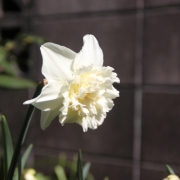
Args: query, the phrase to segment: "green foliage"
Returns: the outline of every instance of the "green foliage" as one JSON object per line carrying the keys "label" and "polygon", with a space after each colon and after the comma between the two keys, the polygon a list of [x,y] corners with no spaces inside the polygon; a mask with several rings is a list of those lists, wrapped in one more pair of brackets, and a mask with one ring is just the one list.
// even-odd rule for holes
{"label": "green foliage", "polygon": [[38,180],[54,180],[52,177],[44,175],[43,173],[37,172],[36,177]]}
{"label": "green foliage", "polygon": [[29,156],[31,151],[33,147],[33,146],[34,145],[30,144],[25,151],[21,159],[21,172],[25,167],[25,165]]}
{"label": "green foliage", "polygon": [[88,175],[91,165],[92,164],[88,162],[84,165],[83,170],[82,174],[83,172],[83,179],[86,179]]}
{"label": "green foliage", "polygon": [[20,34],[12,40],[6,39],[0,39],[0,87],[7,88],[19,89],[30,88],[35,88],[35,83],[31,81],[26,79],[20,78],[19,74],[25,73],[27,74],[32,64],[29,57],[29,48],[31,44],[36,44],[40,45],[44,43],[45,39],[41,37],[35,35],[25,34]]}
{"label": "green foliage", "polygon": [[173,169],[168,165],[166,165],[166,169],[169,175],[175,175],[175,173]]}
{"label": "green foliage", "polygon": [[[66,156],[63,154],[60,155],[57,161],[57,165],[54,168],[54,172],[55,172],[54,176],[47,176],[39,172],[35,175],[37,179],[38,180],[94,180],[94,177],[89,172],[91,164],[88,161],[83,167],[82,164],[82,158],[81,151],[79,151],[78,154],[78,159],[76,155],[73,160],[68,160]],[[11,163],[13,155],[13,147],[12,140],[8,125],[5,117],[4,116],[0,116],[1,120],[2,134],[3,144],[3,148],[4,150],[0,157],[0,174],[1,180],[7,180],[7,173]],[[11,172],[13,173],[13,180],[17,180],[21,178],[21,174],[24,173],[24,168],[33,146],[31,143],[24,152],[24,153],[20,159],[19,157],[20,166],[16,167],[15,168],[15,172]],[[21,152],[21,149],[17,150]],[[13,164],[16,165],[16,163]],[[45,165],[45,163],[42,164]]]}
{"label": "green foliage", "polygon": [[[9,129],[8,124],[6,120],[5,116],[0,115],[1,125],[2,131],[2,135],[1,135],[3,143],[3,152],[4,153],[0,154],[0,174],[1,180],[7,180],[7,175],[12,159],[14,151],[13,149],[12,138]],[[18,176],[22,176],[21,175],[21,173],[18,175],[18,172],[20,172],[24,169],[26,162],[32,149],[33,145],[32,144],[28,146],[28,147],[25,151],[21,159],[21,168],[18,170],[17,166],[13,176],[13,180],[18,180]]]}
{"label": "green foliage", "polygon": [[0,87],[7,88],[16,89],[31,88],[35,88],[36,86],[37,85],[33,82],[29,80],[22,78],[15,77],[4,75],[0,75]]}
{"label": "green foliage", "polygon": [[80,149],[78,152],[78,156],[77,167],[77,180],[83,180],[83,175],[82,170],[83,172],[82,167],[82,157]]}
{"label": "green foliage", "polygon": [[[78,156],[76,155],[74,155],[73,160],[69,160],[64,153],[61,153],[58,159],[58,160],[55,158],[50,158],[44,159],[44,158],[40,161],[39,159],[39,162],[36,162],[36,167],[46,166],[46,168],[48,164],[51,168],[51,166],[54,166],[54,172],[56,173],[48,177],[38,172],[36,176],[37,178],[38,180],[43,180],[44,177],[49,178],[46,180],[79,180],[77,179],[78,169],[78,164],[80,163],[81,159],[81,154],[79,157],[79,162],[78,160]],[[93,175],[89,172],[91,164],[89,163],[91,162],[86,162],[82,168],[81,166],[81,170],[79,173],[83,174],[82,175],[83,180],[94,180],[94,179]],[[42,179],[38,179],[39,177],[40,175]]]}
{"label": "green foliage", "polygon": [[[13,148],[12,139],[6,119],[4,116],[0,116],[2,132],[1,136],[3,141],[3,152],[0,156],[0,174],[1,180],[19,180],[24,173],[28,172],[29,171],[24,169],[24,168],[33,146],[32,144],[29,145],[22,156],[22,157],[19,156],[21,151],[22,144],[24,140],[26,134],[30,119],[31,119],[33,111],[32,106],[30,106],[30,108],[28,112],[25,120],[26,128],[21,128],[24,130],[23,131],[20,136],[20,140],[17,144],[21,145],[16,147],[14,152]],[[79,151],[77,157],[77,155],[72,159],[74,160],[68,160],[66,156],[62,153],[59,157],[57,161],[56,159],[57,164],[54,168],[54,176],[47,176],[43,174],[38,172],[35,176],[37,180],[94,180],[94,177],[89,172],[91,164],[88,161],[83,167],[82,164],[82,158],[81,151]],[[34,97],[36,97],[40,92],[42,87],[43,86],[39,85],[40,86],[35,93]],[[45,165],[44,161],[43,163],[43,167]],[[10,167],[14,167],[11,170]],[[15,157],[14,159],[13,161],[13,157]],[[18,168],[17,166],[18,163]]]}
{"label": "green foliage", "polygon": [[[31,143],[24,152],[22,156],[23,157],[15,158],[19,160],[18,161],[19,166],[17,168],[17,162],[12,160],[13,158],[13,153],[16,157],[20,156],[18,154],[14,153],[12,141],[11,135],[9,129],[8,124],[5,117],[4,116],[0,116],[2,132],[1,136],[3,141],[3,152],[0,156],[0,174],[1,180],[8,180],[10,179],[17,180],[21,179],[22,173],[23,175],[26,171],[24,168],[33,146]],[[74,156],[73,160],[68,160],[66,156],[62,153],[59,157],[57,161],[56,159],[57,164],[54,168],[54,176],[47,176],[39,172],[35,175],[36,179],[39,180],[94,180],[94,177],[89,172],[91,164],[88,162],[83,165],[85,166],[82,166],[82,159],[81,150],[80,152],[79,150],[78,155]],[[29,119],[31,119],[33,112],[30,107],[30,111],[26,118],[27,118],[28,122],[26,124],[27,128],[29,123]],[[21,135],[21,140],[19,144],[22,145],[26,133],[25,129],[22,137]],[[38,89],[34,96],[37,96],[39,93],[42,87]],[[10,165],[14,166],[15,170],[9,171],[8,170],[10,169]],[[21,153],[21,146],[19,146],[17,151]],[[9,173],[13,176],[7,176],[7,173]],[[46,165],[43,161],[43,166]]]}
{"label": "green foliage", "polygon": [[4,162],[4,167],[2,163],[2,165],[4,170],[4,174],[5,178],[7,177],[7,173],[10,166],[11,161],[13,154],[13,146],[11,136],[7,122],[5,117],[3,116],[1,116],[1,124],[2,130],[3,146],[3,156],[2,158]]}
{"label": "green foliage", "polygon": [[56,166],[55,166],[54,170],[56,175],[58,179],[59,180],[67,180],[67,179],[64,168],[62,166],[58,165]]}

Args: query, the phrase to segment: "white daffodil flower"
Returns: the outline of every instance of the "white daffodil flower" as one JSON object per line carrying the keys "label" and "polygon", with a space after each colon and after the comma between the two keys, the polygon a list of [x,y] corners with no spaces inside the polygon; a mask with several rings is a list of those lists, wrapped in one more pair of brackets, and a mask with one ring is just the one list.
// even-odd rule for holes
{"label": "white daffodil flower", "polygon": [[43,129],[47,128],[53,119],[57,116],[59,116],[59,120],[62,125],[66,123],[72,123],[74,122],[81,125],[84,132],[89,128],[95,129],[102,124],[106,116],[106,113],[110,111],[115,103],[111,100],[119,96],[119,92],[111,85],[114,83],[119,83],[120,81],[116,73],[111,71],[115,70],[111,67],[103,67],[103,53],[96,38],[92,35],[86,35],[83,39],[84,44],[80,52],[76,53],[69,49],[68,48],[51,43],[46,43],[40,47],[43,59],[42,72],[48,82],[43,88],[41,94],[36,98],[24,102],[24,104],[31,104],[41,110],[41,128]]}

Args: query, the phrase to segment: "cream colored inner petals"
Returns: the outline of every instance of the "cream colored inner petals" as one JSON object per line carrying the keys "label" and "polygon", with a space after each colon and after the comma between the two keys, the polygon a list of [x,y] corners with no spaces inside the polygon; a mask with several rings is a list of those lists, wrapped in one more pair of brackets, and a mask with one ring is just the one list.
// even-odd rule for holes
{"label": "cream colored inner petals", "polygon": [[[74,77],[73,81],[69,85],[68,93],[64,94],[65,98],[63,103],[64,107],[61,110],[62,114],[60,117],[60,122],[63,124],[67,122],[73,122],[72,118],[76,116],[76,122],[83,126],[84,131],[87,131],[88,126],[93,129],[97,128],[98,125],[102,124],[107,112],[113,107],[113,101],[114,97],[120,96],[117,90],[113,89],[112,84],[119,80],[114,72],[112,72],[113,68],[107,67],[96,67],[90,66],[88,67],[84,67],[78,70],[74,73]],[[68,117],[69,112],[75,116]],[[107,90],[111,91],[109,94]],[[79,121],[77,121],[78,117]]]}

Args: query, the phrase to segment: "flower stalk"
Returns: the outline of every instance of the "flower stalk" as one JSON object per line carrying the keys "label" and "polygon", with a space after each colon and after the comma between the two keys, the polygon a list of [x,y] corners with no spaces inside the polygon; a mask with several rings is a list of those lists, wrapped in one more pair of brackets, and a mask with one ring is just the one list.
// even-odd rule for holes
{"label": "flower stalk", "polygon": [[[19,136],[16,145],[11,162],[10,167],[8,171],[7,178],[7,180],[12,180],[16,166],[18,160],[20,155],[22,145],[25,139],[26,135],[27,132],[33,115],[35,107],[32,105],[30,105],[27,112],[22,128]],[[33,98],[37,97],[41,92],[42,89],[45,84],[45,80],[43,80],[43,81],[39,83],[34,94]]]}

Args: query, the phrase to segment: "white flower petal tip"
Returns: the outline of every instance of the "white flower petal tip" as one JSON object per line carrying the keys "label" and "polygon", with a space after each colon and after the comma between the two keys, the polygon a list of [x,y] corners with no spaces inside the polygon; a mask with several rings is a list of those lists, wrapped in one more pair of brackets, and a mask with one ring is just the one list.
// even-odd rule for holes
{"label": "white flower petal tip", "polygon": [[47,43],[41,46],[41,51],[43,59],[42,73],[48,79],[48,84],[43,88],[41,94],[37,98],[24,102],[24,104],[31,104],[41,110],[41,127],[43,130],[47,128],[55,117],[59,115],[59,122],[63,125],[66,123],[76,123],[82,126],[83,131],[85,132],[89,129],[97,129],[105,120],[107,113],[114,107],[113,99],[119,97],[119,91],[113,87],[113,83],[120,83],[120,80],[112,67],[103,67],[103,53],[96,38],[92,35],[87,35],[82,38],[84,43],[81,51],[77,54],[68,48],[51,43]]}
{"label": "white flower petal tip", "polygon": [[76,70],[83,67],[83,66],[86,67],[91,65],[99,67],[102,67],[103,63],[103,54],[102,49],[101,49],[97,40],[93,35],[85,35],[83,38],[83,42],[84,44],[81,51],[77,54],[73,63],[73,70]]}

